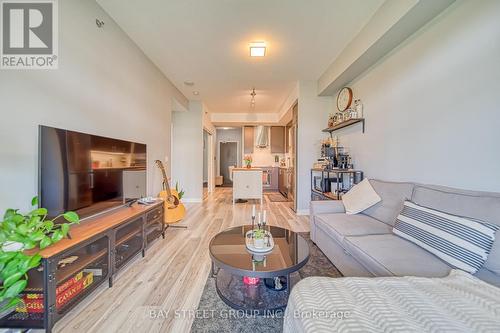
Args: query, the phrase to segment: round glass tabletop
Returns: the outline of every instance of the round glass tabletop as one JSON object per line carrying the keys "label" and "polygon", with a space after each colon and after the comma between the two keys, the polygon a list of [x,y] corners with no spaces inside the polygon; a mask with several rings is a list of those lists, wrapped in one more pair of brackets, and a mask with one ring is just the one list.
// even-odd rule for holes
{"label": "round glass tabletop", "polygon": [[252,225],[245,225],[228,229],[214,236],[210,243],[209,248],[211,258],[216,266],[223,269],[232,274],[244,276],[261,277],[263,278],[287,275],[299,269],[306,264],[309,257],[309,246],[306,240],[297,233],[280,227],[270,226],[265,227],[271,234],[274,241],[274,246],[271,251],[264,253],[259,253],[251,252],[246,246],[245,237],[246,233],[252,229]]}

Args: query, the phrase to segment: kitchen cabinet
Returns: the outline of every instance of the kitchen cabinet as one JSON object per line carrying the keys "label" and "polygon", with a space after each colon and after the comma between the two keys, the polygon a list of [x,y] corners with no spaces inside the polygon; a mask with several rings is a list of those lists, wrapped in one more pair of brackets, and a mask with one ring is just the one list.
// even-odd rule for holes
{"label": "kitchen cabinet", "polygon": [[272,126],[271,129],[271,153],[285,153],[285,127],[283,126]]}
{"label": "kitchen cabinet", "polygon": [[237,199],[256,199],[260,201],[262,205],[263,181],[263,174],[262,170],[258,169],[235,168],[233,172],[233,205]]}
{"label": "kitchen cabinet", "polygon": [[254,150],[254,127],[249,126],[245,126],[244,129],[244,154],[252,154]]}

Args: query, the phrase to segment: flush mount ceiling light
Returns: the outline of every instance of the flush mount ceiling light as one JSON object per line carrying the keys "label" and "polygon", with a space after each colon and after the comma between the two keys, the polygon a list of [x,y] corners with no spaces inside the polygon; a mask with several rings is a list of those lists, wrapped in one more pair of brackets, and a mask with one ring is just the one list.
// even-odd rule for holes
{"label": "flush mount ceiling light", "polygon": [[266,43],[264,42],[254,42],[250,43],[250,56],[253,57],[264,57],[266,53]]}
{"label": "flush mount ceiling light", "polygon": [[199,95],[199,92],[197,91],[193,91],[193,93],[195,96]]}

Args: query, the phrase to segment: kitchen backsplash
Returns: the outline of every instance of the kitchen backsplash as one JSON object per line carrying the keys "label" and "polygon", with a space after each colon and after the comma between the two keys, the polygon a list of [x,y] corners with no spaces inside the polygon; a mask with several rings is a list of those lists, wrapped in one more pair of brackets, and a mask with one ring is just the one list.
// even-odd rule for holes
{"label": "kitchen backsplash", "polygon": [[255,166],[278,166],[280,162],[275,162],[275,157],[276,155],[281,159],[285,157],[285,154],[272,154],[270,148],[271,147],[263,148],[259,148],[255,147],[252,156],[252,161],[253,159],[252,165]]}

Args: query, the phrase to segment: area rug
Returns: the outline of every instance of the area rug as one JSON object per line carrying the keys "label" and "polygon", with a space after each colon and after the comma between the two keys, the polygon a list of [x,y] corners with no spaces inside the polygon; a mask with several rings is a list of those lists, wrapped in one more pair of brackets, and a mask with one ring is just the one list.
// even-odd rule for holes
{"label": "area rug", "polygon": [[[191,328],[191,332],[196,333],[216,333],[227,332],[250,333],[267,333],[282,332],[283,320],[283,314],[263,316],[253,316],[237,313],[223,302],[218,295],[215,286],[215,279],[209,276],[203,291],[197,311],[196,317]],[[308,263],[291,277],[296,281],[306,277],[313,276],[341,277],[342,275],[317,246],[313,244],[309,237],[309,233],[300,233],[308,242],[310,246],[310,257]]]}
{"label": "area rug", "polygon": [[271,194],[265,194],[269,201],[274,202],[288,202],[289,200],[282,195],[283,194],[277,193],[273,193]]}

